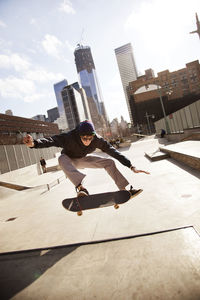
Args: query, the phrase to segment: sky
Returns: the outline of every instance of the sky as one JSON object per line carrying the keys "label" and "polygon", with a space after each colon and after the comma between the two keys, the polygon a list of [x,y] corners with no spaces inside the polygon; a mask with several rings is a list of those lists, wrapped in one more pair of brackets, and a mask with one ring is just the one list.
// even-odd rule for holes
{"label": "sky", "polygon": [[197,12],[200,20],[200,0],[194,0],[70,0],[0,0],[0,113],[5,113],[6,110],[11,109],[14,115],[29,118],[39,114],[47,114],[47,110],[57,106],[53,84],[66,78],[69,84],[79,81],[74,60],[74,49],[78,43],[90,46],[93,57],[105,107],[110,121],[116,117],[120,120],[121,115],[129,122],[129,117],[114,50],[127,43],[132,44],[136,64],[139,75],[143,75],[146,69],[152,68],[156,73],[167,69],[171,72],[185,67],[186,63],[196,60],[200,60],[200,40],[197,34],[189,34],[190,31],[196,30],[196,24],[195,13]]}

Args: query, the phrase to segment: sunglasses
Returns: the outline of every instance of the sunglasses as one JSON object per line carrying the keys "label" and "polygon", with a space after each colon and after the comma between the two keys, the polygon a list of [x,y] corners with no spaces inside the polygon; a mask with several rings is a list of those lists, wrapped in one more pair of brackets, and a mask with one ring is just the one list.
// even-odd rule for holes
{"label": "sunglasses", "polygon": [[92,141],[93,139],[92,135],[91,137],[82,137],[80,138],[84,141]]}

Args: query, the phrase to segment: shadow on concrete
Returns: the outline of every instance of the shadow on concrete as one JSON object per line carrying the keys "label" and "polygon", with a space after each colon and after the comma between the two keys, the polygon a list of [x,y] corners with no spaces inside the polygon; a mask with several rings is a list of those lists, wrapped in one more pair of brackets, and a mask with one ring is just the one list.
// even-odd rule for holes
{"label": "shadow on concrete", "polygon": [[197,170],[193,169],[193,168],[186,165],[173,159],[174,158],[168,158],[167,160],[171,163],[172,163],[178,167],[184,170],[194,176],[198,178],[199,180],[200,178],[200,172]]}
{"label": "shadow on concrete", "polygon": [[5,182],[0,181],[0,186],[4,187],[2,188],[7,188],[13,190],[19,191],[30,190],[34,190],[46,187],[47,186],[46,184],[35,186],[24,186],[16,184]]}
{"label": "shadow on concrete", "polygon": [[154,136],[154,139],[157,139],[159,144],[164,145],[168,145],[172,143],[173,142],[169,142],[166,138],[162,138],[157,136]]}
{"label": "shadow on concrete", "polygon": [[1,267],[0,278],[0,299],[3,300],[9,299],[13,297],[18,293],[30,285],[35,281],[41,277],[44,273],[61,259],[69,254],[78,248],[77,246],[72,246],[72,247],[53,249],[45,251],[37,250],[26,252],[22,252],[14,254],[10,254],[0,255],[0,263]]}
{"label": "shadow on concrete", "polygon": [[116,149],[120,152],[127,151],[130,149],[131,145],[126,147]]}
{"label": "shadow on concrete", "polygon": [[49,172],[57,172],[61,170],[58,166],[59,165],[53,165],[55,166],[47,167],[46,171],[47,169],[46,173]]}
{"label": "shadow on concrete", "polygon": [[[116,241],[130,240],[135,239],[139,237],[151,236],[176,231],[183,229],[194,228],[190,225],[179,227],[164,230],[146,233],[135,235],[125,236],[114,238],[109,239],[86,242],[70,245],[57,246],[50,249],[41,249],[25,250],[7,253],[0,253],[0,264],[1,268],[0,277],[0,299],[5,300],[9,299],[13,297],[18,293],[33,283],[43,275],[47,271],[60,260],[71,253],[75,250],[81,246],[88,245],[103,244]],[[116,284],[115,287],[116,290]]]}
{"label": "shadow on concrete", "polygon": [[0,181],[0,186],[1,186],[12,189],[19,191],[23,191],[24,190],[30,189],[31,187],[24,186],[11,183],[5,182]]}

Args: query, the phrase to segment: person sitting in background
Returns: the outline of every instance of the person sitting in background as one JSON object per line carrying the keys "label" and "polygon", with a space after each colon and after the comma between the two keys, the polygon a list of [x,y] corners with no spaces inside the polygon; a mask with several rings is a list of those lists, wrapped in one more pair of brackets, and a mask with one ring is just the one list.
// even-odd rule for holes
{"label": "person sitting in background", "polygon": [[164,129],[161,129],[161,138],[165,138],[164,137],[166,133],[166,131]]}

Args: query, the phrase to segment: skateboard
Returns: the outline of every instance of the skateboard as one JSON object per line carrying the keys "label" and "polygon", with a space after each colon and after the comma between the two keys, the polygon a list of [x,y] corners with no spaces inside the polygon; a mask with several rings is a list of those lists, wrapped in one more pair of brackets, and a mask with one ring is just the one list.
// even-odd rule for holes
{"label": "skateboard", "polygon": [[133,197],[129,191],[126,191],[122,190],[124,191],[119,191],[103,193],[90,195],[82,197],[78,197],[66,199],[62,201],[62,204],[64,208],[68,210],[73,212],[77,212],[77,215],[80,216],[82,215],[82,211],[84,210],[88,210],[98,208],[106,207],[110,206],[114,206],[115,210],[119,208],[119,204],[122,204],[133,198]]}

